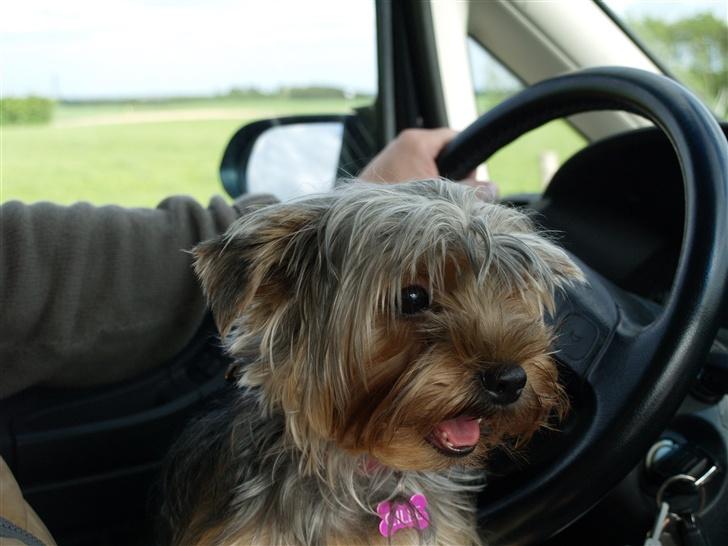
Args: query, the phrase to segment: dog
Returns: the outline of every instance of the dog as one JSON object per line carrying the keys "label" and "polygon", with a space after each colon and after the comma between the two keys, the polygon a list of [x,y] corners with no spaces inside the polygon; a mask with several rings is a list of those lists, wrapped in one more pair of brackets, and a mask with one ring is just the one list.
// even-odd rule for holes
{"label": "dog", "polygon": [[538,428],[551,426],[565,414],[568,405],[552,356],[553,333],[543,316],[553,310],[556,291],[584,279],[581,272],[564,251],[536,230],[524,212],[480,200],[476,190],[438,178],[387,186],[353,181],[329,193],[263,207],[239,219],[224,235],[194,248],[195,267],[226,349],[240,366],[235,388],[218,409],[198,420],[172,452],[164,511],[175,545],[482,544],[475,522],[475,496],[484,485],[484,469],[490,453],[500,447],[518,449]]}

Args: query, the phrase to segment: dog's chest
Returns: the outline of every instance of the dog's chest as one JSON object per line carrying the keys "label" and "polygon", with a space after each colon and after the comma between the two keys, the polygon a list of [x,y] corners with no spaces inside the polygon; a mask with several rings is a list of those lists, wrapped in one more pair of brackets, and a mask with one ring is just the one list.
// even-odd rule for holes
{"label": "dog's chest", "polygon": [[[324,514],[307,513],[298,518],[275,518],[261,525],[261,521],[267,520],[264,514],[250,522],[248,527],[224,546],[254,545],[267,546],[274,544],[311,544],[333,546],[476,546],[481,544],[476,532],[474,518],[471,510],[453,509],[453,499],[449,498],[439,504],[436,497],[429,496],[433,499],[427,511],[428,525],[417,525],[414,518],[392,510],[390,518],[363,512],[357,517],[346,516],[330,512],[323,518],[328,522],[315,530],[309,528],[309,540],[302,540],[300,532],[293,533],[290,525],[296,519],[313,523]],[[309,507],[315,507],[321,499],[309,497]]]}

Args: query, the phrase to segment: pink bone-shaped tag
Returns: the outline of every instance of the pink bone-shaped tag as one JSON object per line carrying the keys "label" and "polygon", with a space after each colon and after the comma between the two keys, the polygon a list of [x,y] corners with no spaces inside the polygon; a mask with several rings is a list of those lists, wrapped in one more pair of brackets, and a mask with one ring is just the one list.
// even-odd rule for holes
{"label": "pink bone-shaped tag", "polygon": [[379,531],[382,536],[387,537],[391,536],[399,530],[405,528],[413,528],[424,529],[428,527],[430,523],[430,518],[427,509],[427,500],[425,496],[421,494],[415,494],[410,499],[409,503],[401,502],[395,502],[393,511],[391,501],[384,501],[378,504],[376,510],[382,521],[379,523]]}

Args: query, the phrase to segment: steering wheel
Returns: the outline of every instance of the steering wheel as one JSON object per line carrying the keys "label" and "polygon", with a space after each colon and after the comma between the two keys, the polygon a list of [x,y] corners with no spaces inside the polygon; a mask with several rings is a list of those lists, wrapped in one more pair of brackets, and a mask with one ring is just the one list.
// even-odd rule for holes
{"label": "steering wheel", "polygon": [[486,487],[478,500],[478,523],[492,544],[521,544],[542,541],[575,521],[628,474],[667,425],[688,392],[717,331],[720,312],[728,290],[728,144],[712,114],[692,93],[671,79],[636,69],[612,67],[589,69],[545,81],[528,88],[486,113],[448,144],[437,160],[441,175],[460,180],[499,149],[526,132],[556,118],[593,110],[624,110],[644,116],[654,122],[668,137],[680,163],[685,193],[685,222],[680,257],[669,299],[661,309],[619,289],[580,261],[589,284],[569,289],[560,300],[555,316],[558,327],[557,358],[564,377],[570,378],[565,388],[576,405],[565,429],[534,445],[528,457],[537,461],[521,472]]}

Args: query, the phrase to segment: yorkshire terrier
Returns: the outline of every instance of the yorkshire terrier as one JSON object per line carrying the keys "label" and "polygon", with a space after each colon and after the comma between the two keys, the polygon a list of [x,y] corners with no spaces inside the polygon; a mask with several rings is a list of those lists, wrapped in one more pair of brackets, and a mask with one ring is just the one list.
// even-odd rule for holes
{"label": "yorkshire terrier", "polygon": [[537,231],[527,216],[515,209],[483,202],[473,189],[440,179],[384,186],[353,181],[327,194],[263,207],[242,218],[222,236],[195,248],[195,266],[227,350],[241,366],[232,400],[197,422],[173,451],[165,510],[175,545],[482,544],[475,523],[475,495],[482,486],[485,462],[494,448],[521,445],[540,427],[547,426],[566,411],[567,403],[552,356],[553,333],[543,317],[553,309],[555,291],[583,277],[566,253]]}

